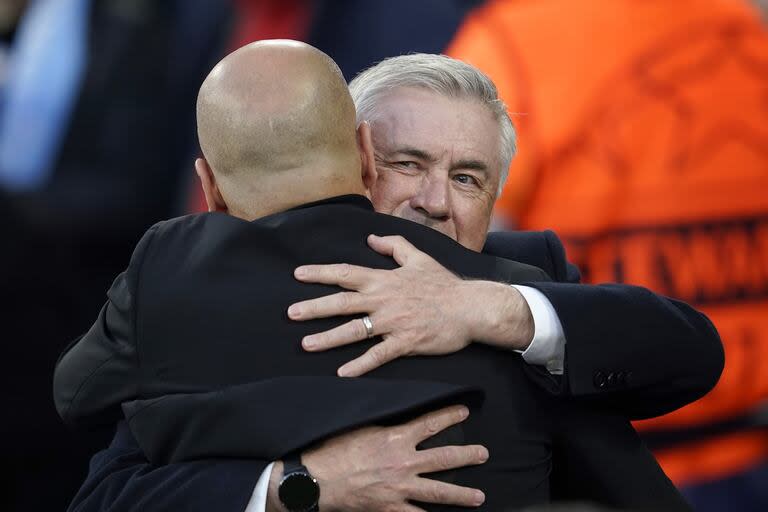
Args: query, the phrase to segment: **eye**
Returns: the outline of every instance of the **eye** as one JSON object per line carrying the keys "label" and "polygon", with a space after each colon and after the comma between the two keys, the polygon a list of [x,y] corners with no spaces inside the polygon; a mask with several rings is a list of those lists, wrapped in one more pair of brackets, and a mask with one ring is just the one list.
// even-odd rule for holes
{"label": "eye", "polygon": [[418,168],[418,164],[414,161],[400,161],[395,163],[396,166],[415,169]]}
{"label": "eye", "polygon": [[466,174],[457,174],[452,178],[456,181],[462,184],[469,185],[479,186],[480,184],[478,180],[474,177],[470,175]]}

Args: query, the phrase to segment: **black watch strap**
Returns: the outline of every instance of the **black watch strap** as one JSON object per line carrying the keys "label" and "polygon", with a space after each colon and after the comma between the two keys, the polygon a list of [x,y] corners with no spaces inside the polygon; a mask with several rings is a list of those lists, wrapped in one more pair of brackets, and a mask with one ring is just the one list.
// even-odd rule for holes
{"label": "black watch strap", "polygon": [[305,466],[301,463],[300,455],[292,454],[283,459],[283,465],[284,466],[283,475],[285,476],[292,473],[301,471],[305,472],[309,474],[309,472]]}
{"label": "black watch strap", "polygon": [[[301,462],[300,454],[291,454],[283,458],[283,476],[279,488],[280,499],[286,509],[290,512],[318,512],[319,487],[316,481],[305,466]],[[296,478],[300,484],[298,488],[296,486]],[[293,501],[293,506],[289,503]],[[314,494],[313,498],[309,497]]]}

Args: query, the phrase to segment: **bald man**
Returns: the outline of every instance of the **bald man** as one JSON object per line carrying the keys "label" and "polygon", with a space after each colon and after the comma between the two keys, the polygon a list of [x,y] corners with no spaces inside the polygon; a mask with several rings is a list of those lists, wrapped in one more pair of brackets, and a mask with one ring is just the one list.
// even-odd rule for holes
{"label": "bald man", "polygon": [[[440,404],[468,401],[479,414],[466,421],[459,439],[486,443],[494,454],[489,464],[459,471],[456,482],[486,488],[489,508],[543,502],[549,498],[550,446],[566,423],[553,422],[551,414],[558,406],[529,382],[519,355],[476,345],[444,358],[399,360],[371,373],[374,379],[344,380],[329,378],[341,362],[371,345],[343,348],[330,354],[303,354],[298,343],[306,334],[339,324],[335,319],[293,324],[283,315],[289,304],[328,292],[328,287],[303,288],[293,279],[292,271],[298,264],[346,261],[378,268],[393,268],[393,262],[365,248],[366,233],[402,234],[451,270],[466,276],[512,282],[548,279],[540,270],[467,251],[442,235],[418,225],[373,213],[364,196],[376,176],[367,124],[355,129],[354,109],[339,71],[325,55],[301,44],[272,42],[251,45],[232,54],[216,67],[201,89],[198,105],[200,143],[206,158],[196,163],[210,209],[230,215],[193,216],[156,225],[141,241],[126,272],[117,279],[95,326],[63,355],[54,377],[58,409],[66,421],[83,424],[117,421],[123,403],[134,433],[153,460],[162,462],[202,457],[251,455],[265,461],[285,457],[319,439],[369,421],[397,417]],[[477,505],[484,499],[474,490],[436,483],[410,498],[426,502],[443,493],[446,504]],[[410,451],[436,431],[461,421],[467,414],[455,408],[429,418],[425,428],[407,430]],[[488,457],[480,446],[468,447],[462,459],[443,454],[442,470],[481,462]],[[657,479],[657,499],[680,506],[670,485],[651,465],[647,486]],[[369,244],[383,255],[394,255],[392,239],[372,238]],[[278,425],[255,437],[251,430],[266,423]],[[422,459],[409,478],[430,472]],[[467,315],[483,315],[481,304]],[[272,410],[269,422],[257,416]],[[207,424],[216,424],[215,432],[204,431]],[[480,395],[466,385],[479,386]]]}

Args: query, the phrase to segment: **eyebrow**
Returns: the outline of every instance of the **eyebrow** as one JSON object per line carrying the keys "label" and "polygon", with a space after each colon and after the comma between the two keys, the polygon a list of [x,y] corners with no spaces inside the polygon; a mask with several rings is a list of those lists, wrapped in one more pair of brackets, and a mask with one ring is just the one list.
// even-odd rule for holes
{"label": "eyebrow", "polygon": [[435,157],[427,152],[413,147],[406,146],[399,148],[392,152],[394,154],[401,154],[410,156],[424,160],[429,162],[435,161]]}
{"label": "eyebrow", "polygon": [[[451,170],[462,169],[475,170],[483,173],[488,174],[488,164],[481,160],[471,159],[462,159],[451,165]],[[408,146],[401,147],[392,152],[393,156],[398,154],[411,156],[429,162],[433,162],[437,159],[433,155],[423,150]]]}
{"label": "eyebrow", "polygon": [[463,159],[458,161],[453,165],[452,164],[452,169],[462,169],[475,170],[488,174],[488,165],[484,162],[480,160],[465,160]]}

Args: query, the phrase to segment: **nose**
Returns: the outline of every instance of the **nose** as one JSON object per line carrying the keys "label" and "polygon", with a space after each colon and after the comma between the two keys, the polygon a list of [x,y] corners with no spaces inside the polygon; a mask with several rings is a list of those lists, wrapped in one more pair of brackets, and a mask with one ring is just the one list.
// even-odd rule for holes
{"label": "nose", "polygon": [[431,173],[424,176],[418,191],[411,199],[410,204],[411,208],[418,211],[428,217],[437,220],[447,220],[450,216],[450,209],[449,186],[447,176],[438,176]]}

